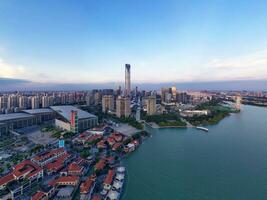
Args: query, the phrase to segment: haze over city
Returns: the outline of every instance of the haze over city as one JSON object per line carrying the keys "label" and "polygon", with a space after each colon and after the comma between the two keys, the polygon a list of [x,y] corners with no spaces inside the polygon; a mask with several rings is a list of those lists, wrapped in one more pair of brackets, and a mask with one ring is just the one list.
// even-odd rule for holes
{"label": "haze over city", "polygon": [[120,85],[125,63],[130,63],[134,69],[132,73],[133,83],[145,88],[153,88],[167,84],[176,84],[187,89],[242,89],[260,90],[266,89],[267,69],[267,28],[267,1],[261,1],[165,1],[161,0],[145,1],[95,1],[55,1],[49,0],[40,2],[34,1],[2,0],[0,6],[0,91],[8,88],[12,90],[39,89],[74,89],[90,87],[112,87]]}

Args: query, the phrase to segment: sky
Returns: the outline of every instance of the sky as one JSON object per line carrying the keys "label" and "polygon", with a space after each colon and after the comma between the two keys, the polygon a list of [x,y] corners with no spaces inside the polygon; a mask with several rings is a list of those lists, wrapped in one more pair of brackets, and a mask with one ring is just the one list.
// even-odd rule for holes
{"label": "sky", "polygon": [[130,63],[132,67],[132,81],[137,84],[219,82],[230,81],[247,81],[267,80],[267,1],[263,0],[142,0],[48,0],[0,0],[0,82],[11,80],[18,80],[17,85],[24,83],[48,85],[53,84],[102,84],[123,82],[124,74],[124,63]]}

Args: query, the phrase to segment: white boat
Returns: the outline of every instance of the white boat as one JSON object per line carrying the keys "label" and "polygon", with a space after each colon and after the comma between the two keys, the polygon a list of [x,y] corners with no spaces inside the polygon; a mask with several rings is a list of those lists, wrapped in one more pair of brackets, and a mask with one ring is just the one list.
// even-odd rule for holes
{"label": "white boat", "polygon": [[208,132],[208,128],[197,126],[196,129],[202,130]]}

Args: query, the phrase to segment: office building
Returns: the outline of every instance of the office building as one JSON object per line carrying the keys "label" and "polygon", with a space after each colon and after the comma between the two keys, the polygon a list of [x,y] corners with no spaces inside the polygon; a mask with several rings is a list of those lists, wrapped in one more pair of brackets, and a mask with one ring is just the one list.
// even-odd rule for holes
{"label": "office building", "polygon": [[154,96],[150,96],[146,98],[145,99],[145,106],[146,104],[147,115],[155,115],[157,111],[156,104],[156,97]]}
{"label": "office building", "polygon": [[112,95],[104,95],[102,98],[102,112],[105,113],[111,111],[115,110],[114,109],[114,96]]}
{"label": "office building", "polygon": [[130,64],[125,64],[125,96],[130,96],[131,92],[131,74],[130,72],[131,68]]}
{"label": "office building", "polygon": [[121,117],[129,117],[131,113],[130,102],[130,98],[128,97],[122,97],[120,95],[116,101],[116,116],[120,118]]}

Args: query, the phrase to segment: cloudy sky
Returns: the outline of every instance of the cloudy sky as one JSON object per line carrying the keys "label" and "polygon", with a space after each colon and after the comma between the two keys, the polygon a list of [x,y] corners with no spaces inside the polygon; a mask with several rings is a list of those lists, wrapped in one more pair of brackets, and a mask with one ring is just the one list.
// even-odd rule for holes
{"label": "cloudy sky", "polygon": [[194,82],[241,80],[263,80],[267,78],[267,1],[263,0],[182,0],[116,0],[112,1],[100,0],[48,0],[44,1],[28,0],[0,0],[0,78],[20,79],[45,84],[54,83],[58,84],[67,83],[83,84],[90,83],[123,82],[124,64],[129,62],[132,66],[132,80],[137,83]]}

